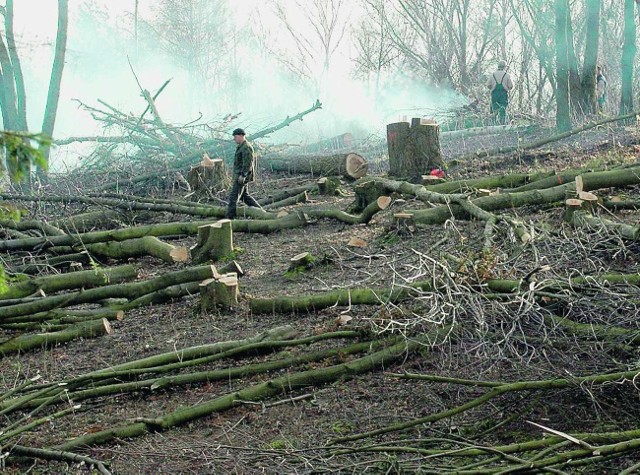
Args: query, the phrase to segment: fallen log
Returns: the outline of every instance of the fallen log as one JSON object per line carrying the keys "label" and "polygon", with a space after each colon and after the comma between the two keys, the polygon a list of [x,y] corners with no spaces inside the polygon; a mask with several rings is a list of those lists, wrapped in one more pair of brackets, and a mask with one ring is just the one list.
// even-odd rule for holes
{"label": "fallen log", "polygon": [[[564,201],[567,191],[574,191],[576,186],[575,181],[551,188],[514,193],[507,193],[479,198],[471,201],[473,205],[486,211],[492,211],[516,208],[523,206],[529,206],[560,202]],[[588,173],[581,175],[586,192],[603,188],[614,187],[625,187],[640,184],[640,167],[623,170],[616,170]],[[452,217],[463,219],[469,219],[469,213],[458,204],[449,205],[425,210],[417,210],[413,212],[414,222],[422,224],[442,224]]]}
{"label": "fallen log", "polygon": [[624,239],[632,241],[640,241],[640,226],[629,225],[624,223],[615,222],[600,216],[594,216],[587,212],[577,210],[571,214],[570,221],[573,226],[593,230],[605,230]]}
{"label": "fallen log", "polygon": [[66,270],[72,265],[78,263],[86,264],[91,261],[91,257],[88,252],[83,251],[78,253],[52,256],[49,256],[41,260],[34,260],[31,262],[26,264],[16,265],[10,264],[9,269],[12,272],[18,274],[29,274],[27,275],[39,274],[46,269]]}
{"label": "fallen log", "polygon": [[88,232],[99,228],[103,229],[120,225],[126,218],[125,214],[121,211],[105,209],[97,211],[91,211],[79,214],[58,219],[52,222],[55,226],[69,233]]}
{"label": "fallen log", "polygon": [[522,151],[538,148],[544,145],[565,139],[572,136],[591,129],[604,125],[615,122],[636,118],[639,112],[633,112],[628,114],[596,121],[589,123],[575,129],[525,144],[520,144],[515,146],[499,147],[492,149],[479,151],[465,155],[456,159],[458,161],[462,161],[471,160],[475,158],[482,158]]}
{"label": "fallen log", "polygon": [[[60,246],[79,246],[83,248],[88,244],[112,241],[121,241],[149,236],[159,237],[166,236],[197,235],[198,227],[202,225],[211,224],[211,221],[193,221],[191,222],[166,223],[134,227],[105,231],[98,231],[45,238],[30,238],[0,241],[0,251],[9,251],[43,249]],[[241,232],[261,234],[268,234],[282,230],[296,228],[305,226],[307,222],[303,213],[292,213],[282,218],[265,220],[232,220],[232,228],[234,232]]]}
{"label": "fallen log", "polygon": [[188,262],[189,258],[189,250],[184,247],[178,247],[164,242],[153,236],[145,236],[140,238],[130,239],[122,241],[114,241],[91,244],[84,246],[86,250],[93,254],[114,259],[126,259],[131,257],[148,256],[155,257],[171,264]]}
{"label": "fallen log", "polygon": [[0,291],[0,300],[13,299],[19,299],[33,294],[40,291],[46,295],[65,290],[81,288],[89,288],[104,285],[123,282],[137,278],[138,273],[137,269],[131,265],[125,265],[125,266],[68,273],[39,277],[21,281],[21,282],[8,286],[4,291]]}
{"label": "fallen log", "polygon": [[[97,205],[130,211],[143,211],[166,212],[206,217],[212,217],[223,218],[226,213],[226,208],[209,205],[204,205],[165,203],[133,201],[118,199],[81,196],[47,196],[23,195],[4,193],[0,193],[0,198],[9,201],[23,201],[40,202],[67,203],[79,203]],[[245,207],[238,210],[241,215],[259,219],[273,219],[275,216],[257,208]]]}
{"label": "fallen log", "polygon": [[313,295],[290,297],[262,298],[250,298],[249,303],[251,312],[255,314],[315,312],[335,306],[368,305],[376,305],[388,303],[394,303],[411,295],[418,290],[424,291],[433,290],[433,281],[428,281],[414,283],[410,285],[379,289],[363,288],[354,288],[331,291]]}
{"label": "fallen log", "polygon": [[280,191],[274,194],[271,194],[265,198],[258,200],[259,204],[264,207],[276,202],[282,201],[289,198],[300,194],[304,192],[311,192],[315,190],[315,185],[311,184],[309,185],[304,185]]}
{"label": "fallen log", "polygon": [[0,322],[6,322],[9,318],[46,312],[58,308],[101,301],[110,298],[125,298],[133,300],[168,287],[196,281],[198,282],[214,276],[217,272],[212,266],[201,266],[165,274],[155,278],[144,281],[122,284],[114,284],[81,291],[47,297],[36,300],[10,306],[3,307],[0,317]]}
{"label": "fallen log", "polygon": [[0,220],[0,228],[4,227],[23,232],[23,231],[36,230],[40,231],[43,236],[48,236],[65,235],[64,231],[55,226],[42,221],[30,220],[23,221],[5,220]]}
{"label": "fallen log", "polygon": [[305,215],[316,218],[335,219],[341,222],[349,224],[365,224],[369,223],[375,214],[388,208],[392,201],[390,197],[386,196],[381,196],[372,202],[358,215],[352,215],[338,209],[314,208],[308,208],[304,209]]}
{"label": "fallen log", "polygon": [[235,407],[238,401],[257,401],[296,389],[330,383],[348,375],[360,374],[387,367],[418,347],[419,343],[412,340],[406,340],[361,358],[337,365],[288,374],[211,400],[152,419],[147,419],[108,429],[92,434],[83,435],[62,444],[56,448],[68,450],[74,447],[102,444],[119,437],[136,437],[141,436],[151,431],[165,430],[174,426],[184,424],[199,418]]}
{"label": "fallen log", "polygon": [[361,156],[355,153],[349,153],[326,156],[309,156],[287,157],[272,159],[265,157],[260,161],[260,165],[272,171],[280,171],[292,173],[306,173],[315,176],[343,176],[350,180],[354,180],[364,177],[367,173],[368,169],[368,165],[365,159]]}
{"label": "fallen log", "polygon": [[306,190],[301,192],[301,193],[279,201],[275,201],[263,207],[266,210],[276,209],[302,203],[306,203],[308,200],[308,195]]}
{"label": "fallen log", "polygon": [[1,343],[0,344],[0,354],[4,356],[13,353],[22,352],[37,348],[41,348],[52,347],[81,337],[92,338],[112,333],[111,327],[107,319],[100,319],[69,326],[66,329],[55,332],[34,334],[21,335]]}

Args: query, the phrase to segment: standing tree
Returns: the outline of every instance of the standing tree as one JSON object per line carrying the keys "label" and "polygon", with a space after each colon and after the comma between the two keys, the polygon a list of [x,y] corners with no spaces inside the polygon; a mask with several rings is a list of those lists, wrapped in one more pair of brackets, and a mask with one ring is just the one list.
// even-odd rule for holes
{"label": "standing tree", "polygon": [[588,113],[595,113],[597,100],[596,93],[596,70],[598,63],[598,54],[600,35],[600,22],[601,0],[586,0],[586,41],[584,57],[584,64],[581,83],[583,95],[582,109]]}
{"label": "standing tree", "polygon": [[569,39],[568,31],[569,21],[569,5],[568,0],[555,0],[556,50],[556,123],[558,131],[565,131],[571,128],[570,88],[569,57],[569,47],[568,43]]}
{"label": "standing tree", "polygon": [[635,0],[625,0],[624,9],[624,40],[621,65],[621,91],[620,114],[626,114],[632,112],[634,108],[633,91],[633,82],[634,62],[637,50],[636,37],[635,8]]}
{"label": "standing tree", "polygon": [[[46,106],[42,126],[42,133],[52,138],[54,131],[61,85],[66,53],[68,22],[68,0],[58,0],[58,24],[55,51],[54,59],[52,67],[48,92]],[[43,149],[43,154],[45,158],[45,166],[48,166],[48,161],[50,148],[48,146]]]}
{"label": "standing tree", "polygon": [[[34,136],[28,135],[27,108],[27,100],[24,77],[18,51],[16,45],[14,29],[14,0],[7,0],[5,6],[0,8],[0,13],[4,16],[5,30],[5,39],[0,35],[0,106],[5,130],[18,133],[14,137],[20,137],[25,143],[26,150],[30,148],[29,142]],[[58,0],[58,29],[56,41],[56,47],[42,128],[42,134],[50,138],[53,134],[63,72],[67,38],[68,12],[68,0]],[[12,180],[16,180],[30,173],[30,161],[20,159],[4,141],[3,145],[8,148],[5,154],[5,159],[9,175]],[[50,143],[47,139],[39,142],[42,159],[36,163],[41,170],[47,169]],[[14,151],[21,149],[13,147]]]}

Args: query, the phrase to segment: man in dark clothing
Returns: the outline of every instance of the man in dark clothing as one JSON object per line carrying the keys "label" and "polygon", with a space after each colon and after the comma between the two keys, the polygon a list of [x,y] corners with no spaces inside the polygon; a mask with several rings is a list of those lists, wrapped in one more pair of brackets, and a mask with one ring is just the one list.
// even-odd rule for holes
{"label": "man in dark clothing", "polygon": [[498,64],[498,69],[491,77],[487,85],[491,92],[491,111],[494,117],[497,117],[499,123],[503,125],[506,124],[506,111],[509,101],[509,93],[514,87],[511,77],[506,70],[507,66],[506,61],[502,60]]}
{"label": "man in dark clothing", "polygon": [[234,158],[233,170],[232,187],[229,196],[228,205],[226,217],[233,220],[236,216],[237,201],[241,200],[248,206],[261,208],[257,201],[248,193],[248,183],[254,181],[255,169],[255,157],[253,147],[245,138],[245,130],[238,128],[233,131],[233,137],[237,146]]}

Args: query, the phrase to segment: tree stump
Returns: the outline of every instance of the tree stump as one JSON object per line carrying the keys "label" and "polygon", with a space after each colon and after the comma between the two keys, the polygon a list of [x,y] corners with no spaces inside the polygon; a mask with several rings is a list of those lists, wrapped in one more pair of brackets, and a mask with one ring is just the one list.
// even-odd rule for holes
{"label": "tree stump", "polygon": [[341,186],[341,183],[339,179],[334,177],[321,177],[317,182],[318,187],[318,191],[320,195],[336,195]]}
{"label": "tree stump", "polygon": [[425,121],[424,119],[414,118],[411,124],[404,122],[395,123],[387,125],[387,135],[390,171],[388,175],[408,180],[413,183],[422,183],[422,175],[427,175],[434,169],[445,169],[440,146],[439,126],[431,121]]}
{"label": "tree stump", "polygon": [[239,290],[237,273],[228,273],[204,281],[199,285],[200,289],[201,312],[205,313],[211,310],[220,309],[230,310],[238,305]]}
{"label": "tree stump", "polygon": [[196,193],[209,192],[215,193],[229,187],[230,182],[222,159],[212,159],[205,153],[202,160],[198,166],[192,167],[188,174],[187,180],[192,191]]}
{"label": "tree stump", "polygon": [[191,250],[192,260],[196,263],[202,263],[210,261],[216,261],[224,257],[228,257],[233,255],[233,236],[231,220],[223,219],[215,223],[201,226],[198,227],[198,232],[197,243]]}
{"label": "tree stump", "polygon": [[314,257],[308,252],[304,252],[299,254],[298,254],[290,259],[290,263],[289,267],[288,272],[298,272],[302,270],[306,270],[311,268],[314,262]]}

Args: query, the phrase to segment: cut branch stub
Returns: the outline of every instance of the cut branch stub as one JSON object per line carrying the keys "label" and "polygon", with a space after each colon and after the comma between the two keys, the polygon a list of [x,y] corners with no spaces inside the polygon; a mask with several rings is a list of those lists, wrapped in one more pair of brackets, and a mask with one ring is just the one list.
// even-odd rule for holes
{"label": "cut branch stub", "polygon": [[216,261],[222,258],[232,256],[233,254],[233,239],[232,224],[231,220],[224,219],[212,224],[198,226],[198,233],[197,244],[192,249],[193,262],[202,263],[208,261]]}
{"label": "cut branch stub", "polygon": [[232,273],[238,275],[236,276],[241,277],[245,275],[245,272],[237,261],[233,260],[225,265],[221,268],[220,267],[219,272],[222,274],[228,274]]}
{"label": "cut branch stub", "polygon": [[201,304],[201,310],[205,313],[213,309],[223,309],[230,310],[238,305],[239,290],[238,281],[238,276],[233,273],[229,273],[205,280],[200,284]]}

